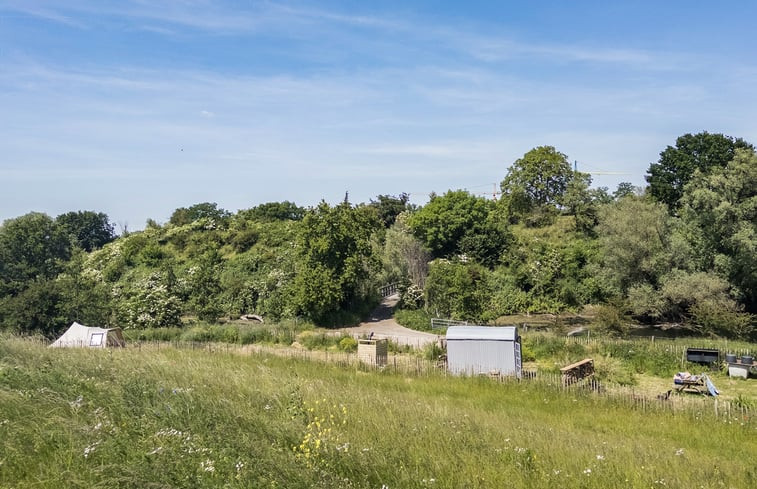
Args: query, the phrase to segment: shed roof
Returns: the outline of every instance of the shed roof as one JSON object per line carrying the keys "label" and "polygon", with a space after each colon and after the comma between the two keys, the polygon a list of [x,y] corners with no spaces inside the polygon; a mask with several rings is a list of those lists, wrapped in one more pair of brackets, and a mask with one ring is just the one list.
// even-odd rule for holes
{"label": "shed roof", "polygon": [[477,326],[452,326],[447,329],[446,340],[477,340],[500,341],[515,341],[517,337],[517,329],[515,326],[501,327]]}

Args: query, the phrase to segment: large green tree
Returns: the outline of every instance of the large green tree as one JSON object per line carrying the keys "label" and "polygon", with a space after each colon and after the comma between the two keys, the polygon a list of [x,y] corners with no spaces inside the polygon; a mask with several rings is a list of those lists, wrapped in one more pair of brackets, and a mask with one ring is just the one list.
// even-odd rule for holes
{"label": "large green tree", "polygon": [[675,212],[679,206],[679,202],[683,195],[685,186],[692,178],[697,170],[701,173],[708,174],[717,168],[724,168],[734,157],[737,149],[754,149],[752,145],[742,139],[715,133],[711,134],[706,131],[692,135],[688,133],[678,137],[674,146],[669,146],[661,152],[658,162],[651,164],[647,172],[646,180],[649,184],[649,193],[658,201],[667,205],[671,212]]}
{"label": "large green tree", "polygon": [[[410,217],[408,224],[415,235],[432,253],[434,257],[449,257],[462,251],[461,246],[463,238],[485,233],[489,230],[486,226],[489,214],[493,207],[492,203],[483,198],[477,197],[463,190],[447,191],[443,196],[433,196],[428,203]],[[499,238],[492,236],[491,244],[496,245]],[[469,241],[468,247],[472,248],[477,244]]]}
{"label": "large green tree", "polygon": [[658,287],[660,278],[670,269],[671,263],[670,248],[672,223],[665,206],[659,203],[650,202],[640,197],[627,196],[613,204],[602,208],[599,215],[598,231],[601,247],[602,270],[617,295],[625,296],[630,288],[637,285],[648,284],[654,288]]}
{"label": "large green tree", "polygon": [[370,206],[376,209],[380,220],[381,220],[386,228],[390,227],[401,213],[410,209],[409,200],[409,194],[403,193],[398,196],[384,195],[378,195],[376,200],[371,199]]}
{"label": "large green tree", "polygon": [[246,211],[241,211],[236,215],[261,221],[269,222],[270,221],[289,220],[298,221],[303,219],[305,213],[305,209],[296,205],[295,203],[288,201],[272,202],[261,204],[253,208]]}
{"label": "large green tree", "polygon": [[87,255],[81,248],[75,248],[72,254],[71,260],[67,262],[63,271],[56,279],[60,292],[61,301],[60,308],[60,314],[65,320],[66,324],[76,321],[82,324],[102,326],[108,324],[112,316],[111,293],[110,286],[102,280],[102,274],[87,265]]}
{"label": "large green tree", "polygon": [[297,244],[299,257],[297,262],[293,301],[297,313],[308,316],[319,323],[329,323],[341,313],[353,311],[365,304],[375,293],[370,280],[378,265],[378,259],[374,253],[371,237],[381,226],[374,211],[364,206],[355,208],[347,202],[332,207],[322,201],[318,206],[307,213],[302,222]]}
{"label": "large green tree", "polygon": [[67,235],[53,219],[42,213],[34,212],[5,221],[0,228],[0,294],[16,294],[33,281],[54,278],[62,268],[64,261],[68,259],[70,251],[70,242]]}
{"label": "large green tree", "polygon": [[27,333],[41,333],[47,336],[54,336],[66,323],[66,319],[61,313],[61,306],[63,299],[61,287],[54,279],[36,278],[26,283],[24,289],[12,295],[0,296],[0,326]]}
{"label": "large green tree", "polygon": [[541,224],[543,219],[556,214],[556,209],[563,205],[563,198],[568,188],[568,184],[574,176],[566,155],[558,151],[553,146],[540,146],[531,150],[513,163],[501,185],[504,203],[508,210],[511,217],[517,219],[528,215],[540,217],[535,224]]}
{"label": "large green tree", "polygon": [[408,282],[422,289],[428,272],[428,263],[430,259],[430,253],[412,233],[407,223],[408,216],[402,213],[386,232],[382,256],[382,261],[384,272],[383,278],[385,283],[396,282]]}
{"label": "large green tree", "polygon": [[425,287],[425,294],[426,308],[436,317],[450,318],[460,320],[472,320],[481,318],[489,298],[486,282],[487,270],[476,263],[467,263],[438,259],[431,263],[428,277]]}
{"label": "large green tree", "polygon": [[56,222],[66,234],[70,236],[75,245],[87,251],[91,251],[100,248],[115,239],[114,225],[109,222],[108,216],[104,213],[91,211],[73,211],[57,216]]}
{"label": "large green tree", "polygon": [[223,208],[219,208],[216,203],[205,202],[192,205],[187,208],[182,207],[175,210],[169,220],[170,224],[177,226],[182,226],[201,219],[206,219],[213,222],[218,225],[225,223],[231,214]]}
{"label": "large green tree", "polygon": [[714,169],[709,173],[697,172],[686,187],[681,203],[681,217],[688,232],[686,238],[693,249],[698,266],[705,270],[713,270],[729,280],[737,289],[737,295],[750,312],[757,312],[757,225],[757,154],[752,150],[738,149],[732,161],[723,168]]}

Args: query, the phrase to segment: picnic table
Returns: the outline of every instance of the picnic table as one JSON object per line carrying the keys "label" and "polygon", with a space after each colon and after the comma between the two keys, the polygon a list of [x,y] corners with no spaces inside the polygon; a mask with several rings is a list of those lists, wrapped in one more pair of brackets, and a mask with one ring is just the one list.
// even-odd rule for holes
{"label": "picnic table", "polygon": [[688,372],[677,372],[674,377],[674,386],[677,391],[680,392],[687,390],[696,392],[704,395],[709,394],[713,396],[718,396],[719,392],[706,374],[693,375]]}

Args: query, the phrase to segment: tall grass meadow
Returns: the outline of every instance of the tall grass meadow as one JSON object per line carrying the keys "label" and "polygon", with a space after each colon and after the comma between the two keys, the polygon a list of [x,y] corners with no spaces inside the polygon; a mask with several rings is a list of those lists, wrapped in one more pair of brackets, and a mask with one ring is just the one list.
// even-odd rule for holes
{"label": "tall grass meadow", "polygon": [[698,413],[657,410],[641,411],[587,391],[562,391],[542,383],[494,382],[487,378],[459,378],[431,372],[420,375],[388,370],[372,370],[235,350],[227,353],[173,348],[103,350],[49,349],[41,342],[0,336],[0,487],[27,488],[91,487],[358,488],[593,488],[626,487],[634,488],[755,487],[757,467],[747,456],[757,434],[757,424],[750,419],[711,417]]}

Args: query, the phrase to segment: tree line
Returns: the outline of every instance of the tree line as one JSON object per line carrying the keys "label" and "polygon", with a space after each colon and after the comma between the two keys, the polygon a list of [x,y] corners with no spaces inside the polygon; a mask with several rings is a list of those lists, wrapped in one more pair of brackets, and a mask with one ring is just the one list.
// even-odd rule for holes
{"label": "tree line", "polygon": [[380,195],[366,204],[321,204],[307,209],[288,201],[268,203],[231,213],[209,202],[175,210],[165,225],[149,220],[144,231],[116,235],[107,215],[91,211],[70,212],[54,218],[34,212],[4,222],[0,229],[0,325],[10,329],[55,334],[71,322],[139,328],[179,326],[191,319],[214,322],[252,312],[274,320],[299,317],[328,327],[356,322],[376,304],[379,285],[398,282],[402,292],[401,307],[433,316],[487,322],[514,313],[556,313],[592,305],[604,326],[621,334],[628,323],[676,322],[707,334],[744,338],[754,337],[757,304],[757,156],[754,147],[742,139],[704,132],[680,136],[648,169],[646,189],[622,182],[615,190],[592,188],[590,175],[573,170],[566,155],[549,145],[531,149],[509,167],[501,183],[501,198],[494,201],[458,189],[435,195],[422,207],[411,205],[407,195]]}

